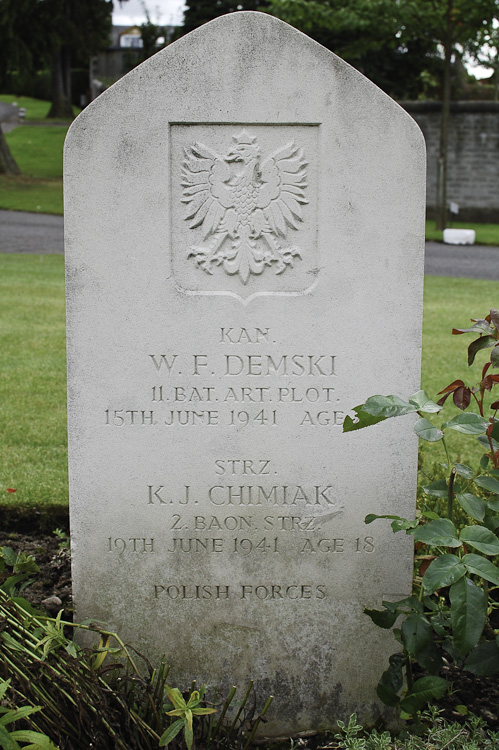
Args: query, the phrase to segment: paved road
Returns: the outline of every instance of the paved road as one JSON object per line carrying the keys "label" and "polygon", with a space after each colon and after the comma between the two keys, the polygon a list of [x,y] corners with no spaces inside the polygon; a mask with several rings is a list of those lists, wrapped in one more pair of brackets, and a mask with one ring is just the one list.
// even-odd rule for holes
{"label": "paved road", "polygon": [[[0,252],[55,254],[63,254],[63,217],[23,212],[0,211]],[[456,246],[433,242],[426,242],[425,273],[429,275],[449,276],[493,280],[499,280],[499,247],[473,246]]]}
{"label": "paved road", "polygon": [[448,245],[436,242],[427,242],[425,256],[425,274],[429,275],[459,277],[499,281],[499,247],[494,247],[477,245],[471,246],[462,246]]}
{"label": "paved road", "polygon": [[0,253],[28,253],[51,254],[62,254],[64,250],[63,237],[63,218],[59,216],[24,212],[8,211],[0,211]]}

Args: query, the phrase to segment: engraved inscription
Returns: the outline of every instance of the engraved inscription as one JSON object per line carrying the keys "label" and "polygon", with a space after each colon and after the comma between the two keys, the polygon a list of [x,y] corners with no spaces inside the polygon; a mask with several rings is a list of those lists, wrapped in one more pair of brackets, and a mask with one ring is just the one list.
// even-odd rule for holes
{"label": "engraved inscription", "polygon": [[326,585],[298,584],[272,584],[266,585],[242,584],[238,586],[221,585],[183,584],[167,584],[163,585],[155,584],[154,589],[154,600],[165,597],[171,600],[214,600],[234,598],[246,600],[277,600],[284,599],[307,600],[314,599],[321,600],[327,598]]}
{"label": "engraved inscription", "polygon": [[257,137],[245,129],[232,137],[233,142],[224,156],[202,143],[196,142],[184,150],[181,185],[183,190],[182,202],[187,206],[185,217],[191,229],[202,227],[202,241],[189,247],[188,258],[194,257],[199,268],[211,276],[216,265],[231,276],[237,276],[242,284],[246,285],[251,275],[261,275],[268,266],[279,276],[301,258],[301,250],[287,239],[288,229],[297,230],[303,219],[302,205],[308,203],[305,194],[307,186],[304,153],[292,140],[263,159]]}

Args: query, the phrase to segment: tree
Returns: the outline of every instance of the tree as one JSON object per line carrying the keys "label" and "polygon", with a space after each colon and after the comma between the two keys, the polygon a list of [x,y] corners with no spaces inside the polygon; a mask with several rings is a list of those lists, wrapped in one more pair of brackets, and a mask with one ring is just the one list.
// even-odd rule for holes
{"label": "tree", "polygon": [[[309,33],[318,26],[325,32],[339,35],[338,46],[335,51],[376,81],[359,61],[374,56],[387,62],[392,58],[404,59],[404,54],[412,55],[413,50],[419,50],[419,62],[432,63],[434,71],[439,63],[434,51],[439,50],[442,86],[442,114],[441,119],[436,216],[437,228],[442,230],[446,225],[447,203],[446,193],[448,137],[451,94],[452,63],[466,53],[476,57],[485,34],[492,34],[494,21],[499,15],[499,0],[270,0],[269,12]],[[344,36],[350,30],[351,35],[349,43]]]}
{"label": "tree", "polygon": [[20,170],[16,162],[11,153],[2,130],[0,126],[0,174],[7,174],[11,175],[20,174]]}
{"label": "tree", "polygon": [[141,62],[152,56],[167,44],[166,39],[166,29],[159,24],[159,14],[158,17],[158,22],[154,23],[151,19],[150,13],[144,1],[141,4],[146,18],[146,22],[141,24],[140,30],[142,42],[142,47]]}
{"label": "tree", "polygon": [[71,98],[71,58],[79,58],[87,62],[89,57],[101,48],[109,43],[109,38],[113,5],[111,0],[42,0],[44,16],[44,28],[48,30],[50,22],[50,65],[52,76],[52,104],[47,117],[58,118],[73,118]]}
{"label": "tree", "polygon": [[453,60],[466,52],[475,58],[478,53],[478,46],[487,30],[492,31],[494,21],[499,15],[499,0],[410,0],[407,4],[407,21],[414,28],[422,24],[426,30],[442,48],[444,61],[443,73],[442,110],[440,132],[440,143],[437,173],[436,228],[440,230],[445,229],[447,222],[447,159],[451,94],[451,77]]}
{"label": "tree", "polygon": [[48,117],[73,118],[71,102],[71,60],[81,60],[86,67],[89,56],[108,44],[113,6],[112,0],[0,0],[0,37],[2,41],[2,55],[0,61],[0,82],[7,85],[15,71],[30,75],[44,66],[52,71],[52,104]]}
{"label": "tree", "polygon": [[359,70],[393,97],[401,99],[417,98],[424,87],[423,71],[428,71],[431,78],[438,73],[440,63],[436,43],[430,38],[403,28],[400,20],[397,0],[271,0],[269,7],[270,12],[305,32],[324,46],[337,54]]}
{"label": "tree", "polygon": [[263,10],[267,5],[266,0],[187,0],[184,15],[183,25],[179,30],[179,36],[187,33],[215,18],[228,13],[240,10]]}
{"label": "tree", "polygon": [[493,72],[492,76],[488,80],[494,84],[494,101],[499,101],[499,23],[491,29],[484,30],[478,43],[478,48],[475,56],[477,60],[482,66],[491,68]]}

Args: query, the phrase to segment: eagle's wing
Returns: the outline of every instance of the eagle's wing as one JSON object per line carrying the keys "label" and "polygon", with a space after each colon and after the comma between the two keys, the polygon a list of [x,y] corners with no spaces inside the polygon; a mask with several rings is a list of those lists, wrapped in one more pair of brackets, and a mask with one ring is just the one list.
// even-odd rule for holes
{"label": "eagle's wing", "polygon": [[201,225],[204,239],[216,231],[225,214],[226,210],[234,205],[231,189],[226,183],[230,176],[230,169],[223,157],[203,144],[197,142],[184,150],[184,157],[181,183],[183,190],[182,202],[186,204],[187,210],[184,218],[190,221],[189,225],[192,229]]}
{"label": "eagle's wing", "polygon": [[269,226],[273,233],[285,237],[288,225],[295,229],[303,219],[302,204],[308,203],[305,197],[306,181],[306,169],[307,163],[303,157],[303,150],[299,148],[291,141],[271,154],[261,165],[261,178],[263,183],[260,189],[257,201],[257,208],[261,209]]}

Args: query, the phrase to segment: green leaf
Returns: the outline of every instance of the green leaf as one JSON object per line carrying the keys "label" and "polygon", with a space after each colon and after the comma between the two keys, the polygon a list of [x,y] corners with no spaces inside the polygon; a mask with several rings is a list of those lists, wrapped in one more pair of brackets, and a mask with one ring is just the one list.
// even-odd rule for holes
{"label": "green leaf", "polygon": [[493,563],[485,558],[475,554],[471,553],[463,556],[462,561],[466,568],[469,572],[479,576],[492,583],[499,586],[499,570]]}
{"label": "green leaf", "polygon": [[[412,529],[418,526],[419,522],[415,518],[414,520],[402,519],[398,519],[391,522],[391,527],[394,533],[396,533],[399,531]],[[409,531],[406,532],[409,533]]]}
{"label": "green leaf", "polygon": [[[496,440],[499,440],[499,420],[495,416],[492,421],[492,428],[491,437]],[[493,475],[495,472],[493,469],[491,472]]]}
{"label": "green leaf", "polygon": [[395,515],[383,515],[369,514],[365,517],[364,522],[365,524],[369,524],[378,519],[389,519],[406,520],[399,516]]}
{"label": "green leaf", "polygon": [[[477,440],[486,450],[490,450],[489,437],[486,435],[478,435]],[[492,449],[496,452],[499,448],[499,444],[496,440],[492,439]]]}
{"label": "green leaf", "polygon": [[460,464],[455,462],[454,466],[456,470],[456,473],[466,478],[467,479],[471,479],[474,477],[474,473],[473,469],[465,465]]}
{"label": "green leaf", "polygon": [[392,612],[396,612],[395,611],[408,613],[409,611],[424,612],[424,606],[419,600],[417,596],[410,596],[394,602],[383,600],[381,604]]}
{"label": "green leaf", "polygon": [[492,510],[496,512],[499,512],[499,498],[495,498],[495,499],[487,501],[487,506]]}
{"label": "green leaf", "polygon": [[160,738],[159,745],[161,747],[168,745],[179,733],[182,729],[184,725],[183,720],[179,719],[170,725]]}
{"label": "green leaf", "polygon": [[455,334],[467,333],[470,332],[485,333],[492,336],[493,330],[488,322],[484,319],[476,319],[472,327],[461,329],[453,329],[452,333]]}
{"label": "green leaf", "polygon": [[400,700],[397,694],[403,686],[403,669],[406,659],[404,653],[397,653],[390,656],[388,669],[382,675],[376,690],[378,696],[386,706],[397,706]]}
{"label": "green leaf", "polygon": [[497,534],[499,527],[499,517],[496,512],[492,515],[487,512],[482,524],[492,531]]}
{"label": "green leaf", "polygon": [[449,519],[441,518],[441,519],[430,521],[429,523],[419,527],[413,531],[409,531],[416,541],[419,541],[434,547],[445,546],[454,548],[462,546],[457,535],[457,529]]}
{"label": "green leaf", "polygon": [[409,398],[409,403],[416,406],[418,411],[421,411],[425,413],[437,413],[443,408],[435,402],[429,398],[424,390],[420,390]]}
{"label": "green leaf", "polygon": [[364,613],[371,618],[375,625],[384,629],[390,629],[394,624],[396,620],[400,613],[396,611],[393,612],[388,610],[370,610],[372,609],[364,609]]}
{"label": "green leaf", "polygon": [[172,704],[178,709],[186,709],[186,703],[183,697],[178,688],[172,688],[165,684],[165,689],[168,697]]}
{"label": "green leaf", "polygon": [[376,693],[383,704],[391,707],[395,707],[399,704],[400,700],[399,695],[390,688],[385,685],[380,681],[376,688]]}
{"label": "green leaf", "polygon": [[193,715],[207,715],[211,714],[216,713],[217,709],[213,708],[203,707],[198,707],[200,706],[193,708],[192,711]]}
{"label": "green leaf", "polygon": [[499,494],[499,481],[492,477],[483,475],[478,477],[474,480],[475,484],[482,488],[494,493],[495,494]]}
{"label": "green leaf", "polygon": [[403,645],[406,651],[412,656],[417,657],[418,652],[424,649],[430,641],[432,629],[430,624],[424,615],[420,614],[412,614],[404,620],[401,629]]}
{"label": "green leaf", "polygon": [[26,717],[40,710],[41,706],[34,707],[28,706],[24,706],[10,710],[3,715],[0,723],[6,726],[11,723],[17,721]]}
{"label": "green leaf", "polygon": [[384,421],[385,417],[374,417],[363,411],[363,404],[352,409],[355,413],[355,417],[352,419],[348,414],[345,418],[343,424],[343,432],[348,432],[364,428],[378,423],[379,422]]}
{"label": "green leaf", "polygon": [[16,741],[32,743],[32,746],[40,750],[58,750],[57,746],[45,735],[39,732],[28,730],[17,730],[11,733],[11,738],[15,739]]}
{"label": "green leaf", "polygon": [[9,733],[5,728],[5,727],[0,724],[0,745],[3,750],[19,750],[19,745],[11,737]]}
{"label": "green leaf", "polygon": [[384,396],[376,395],[367,399],[362,408],[364,412],[373,416],[387,418],[399,416],[418,411],[417,405],[404,401],[398,397],[393,395]]}
{"label": "green leaf", "polygon": [[2,555],[7,565],[14,567],[16,563],[17,559],[17,554],[12,548],[8,547],[2,547]]}
{"label": "green leaf", "polygon": [[499,648],[494,640],[478,644],[474,650],[469,655],[465,663],[465,669],[477,675],[484,676],[491,676],[499,672]]}
{"label": "green leaf", "polygon": [[9,689],[11,680],[10,679],[6,680],[5,681],[0,678],[0,701],[1,701],[5,694],[8,689]]}
{"label": "green leaf", "polygon": [[185,725],[184,730],[184,734],[185,740],[188,750],[191,750],[193,742],[193,738],[192,715],[190,709],[186,714],[188,721]]}
{"label": "green leaf", "polygon": [[394,533],[399,531],[413,528],[418,525],[418,520],[409,520],[396,515],[383,515],[369,514],[365,517],[364,521],[366,525],[371,523],[375,520],[380,519],[393,519],[391,526]]}
{"label": "green leaf", "polygon": [[487,335],[483,335],[478,338],[471,343],[468,348],[468,364],[470,367],[473,363],[476,355],[481,350],[495,346],[497,342],[495,336]]}
{"label": "green leaf", "polygon": [[458,493],[456,497],[463,510],[470,516],[476,520],[481,521],[484,519],[485,513],[485,502],[480,498],[470,493]]}
{"label": "green leaf", "polygon": [[486,599],[485,592],[468,578],[464,577],[450,587],[449,593],[451,606],[451,620],[454,644],[460,653],[464,655],[477,645],[486,622]]}
{"label": "green leaf", "polygon": [[436,559],[430,564],[423,577],[422,583],[425,593],[432,593],[440,588],[451,585],[460,579],[465,574],[466,569],[457,556],[450,554],[444,554]]}
{"label": "green leaf", "polygon": [[442,479],[431,483],[423,487],[423,490],[427,495],[435,497],[446,498],[448,497],[448,489],[447,482]]}
{"label": "green leaf", "polygon": [[488,420],[475,413],[472,412],[459,414],[448,422],[442,424],[442,431],[448,428],[465,434],[475,435],[484,434],[488,426]]}
{"label": "green leaf", "polygon": [[417,433],[418,437],[429,442],[436,442],[440,440],[444,437],[444,433],[425,418],[420,418],[415,424],[413,429]]}
{"label": "green leaf", "polygon": [[0,590],[4,591],[8,594],[14,591],[18,583],[19,583],[27,579],[27,574],[23,573],[15,575],[10,575],[4,582],[0,587]]}
{"label": "green leaf", "polygon": [[191,694],[187,703],[187,708],[191,709],[199,704],[200,700],[199,691],[195,690],[193,690]]}
{"label": "green leaf", "polygon": [[428,676],[419,679],[415,682],[411,690],[400,703],[402,709],[413,716],[431,700],[441,698],[446,692],[448,685],[447,681],[437,676]]}
{"label": "green leaf", "polygon": [[475,526],[477,525],[464,527],[460,533],[460,537],[461,541],[477,549],[485,555],[495,555],[499,554],[499,540],[493,532],[482,526]]}

